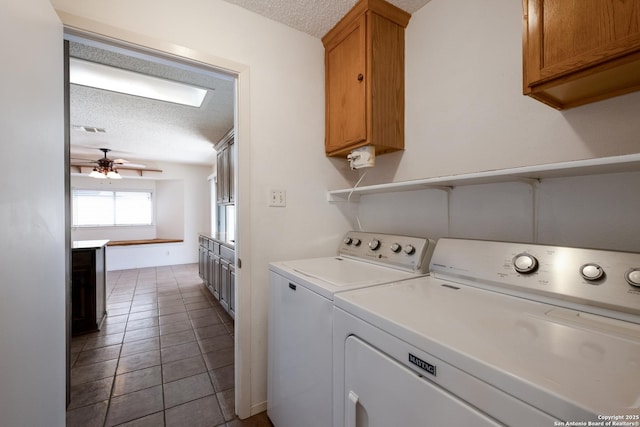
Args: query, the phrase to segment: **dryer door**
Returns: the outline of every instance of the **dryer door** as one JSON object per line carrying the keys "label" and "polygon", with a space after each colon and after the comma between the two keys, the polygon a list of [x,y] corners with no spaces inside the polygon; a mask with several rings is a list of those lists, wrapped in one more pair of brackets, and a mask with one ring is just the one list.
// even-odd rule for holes
{"label": "dryer door", "polygon": [[432,426],[504,426],[435,384],[420,376],[353,335],[346,339],[345,382],[346,409],[345,414],[345,427]]}

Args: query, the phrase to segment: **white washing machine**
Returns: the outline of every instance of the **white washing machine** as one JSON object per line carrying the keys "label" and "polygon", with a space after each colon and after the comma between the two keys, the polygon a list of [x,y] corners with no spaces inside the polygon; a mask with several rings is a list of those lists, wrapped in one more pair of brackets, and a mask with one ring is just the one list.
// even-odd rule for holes
{"label": "white washing machine", "polygon": [[430,276],[336,295],[334,329],[334,427],[439,426],[443,425],[540,427],[545,426],[636,426],[640,425],[640,254],[526,244],[450,239],[440,239],[432,258]]}
{"label": "white washing machine", "polygon": [[432,239],[352,231],[347,234],[339,246],[337,256],[270,263],[269,285],[270,297],[268,323],[268,415],[275,427],[330,427],[332,422],[332,356],[333,298],[338,293],[355,289],[411,279],[426,275],[435,243]]}

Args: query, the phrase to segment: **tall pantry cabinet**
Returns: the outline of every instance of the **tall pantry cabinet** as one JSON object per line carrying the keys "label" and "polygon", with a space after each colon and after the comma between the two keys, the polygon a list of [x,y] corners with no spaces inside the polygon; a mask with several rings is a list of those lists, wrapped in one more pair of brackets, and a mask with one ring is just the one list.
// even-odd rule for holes
{"label": "tall pantry cabinet", "polygon": [[235,138],[235,132],[232,128],[215,146],[217,154],[215,191],[216,197],[214,209],[216,222],[215,229],[211,233],[201,232],[199,238],[199,274],[205,284],[231,317],[235,319],[236,272],[235,247],[235,168],[236,162],[234,154]]}

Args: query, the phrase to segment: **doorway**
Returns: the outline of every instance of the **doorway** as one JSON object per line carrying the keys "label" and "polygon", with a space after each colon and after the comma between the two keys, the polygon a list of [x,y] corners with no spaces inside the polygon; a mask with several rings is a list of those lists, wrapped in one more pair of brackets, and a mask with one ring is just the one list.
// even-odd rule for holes
{"label": "doorway", "polygon": [[[94,49],[105,51],[109,54],[114,54],[132,58],[136,60],[149,62],[164,67],[173,67],[184,72],[192,72],[233,81],[234,100],[233,107],[233,129],[238,126],[237,109],[238,73],[218,68],[211,64],[206,63],[175,56],[110,39],[95,36],[71,30],[67,30],[64,37],[71,42]],[[243,361],[237,359],[235,364],[236,400],[236,412],[241,416],[248,416],[248,410],[242,410],[241,407],[248,407],[249,403],[243,396],[248,396],[249,385],[244,386],[242,381]],[[248,313],[241,309],[242,302],[248,298],[237,298],[239,308],[236,313],[236,335],[234,344],[236,357],[240,354],[244,325],[249,325]],[[73,135],[73,125],[92,128],[91,123],[75,123],[71,120],[69,132]],[[239,144],[234,144],[236,152],[235,158],[240,159],[238,148]],[[197,241],[192,247],[197,255]],[[242,281],[241,272],[238,273],[237,281]],[[95,125],[95,132],[100,132],[100,127]],[[236,245],[240,246],[241,240],[236,238]],[[240,168],[235,168],[236,178]],[[236,196],[236,200],[241,201],[240,197]],[[73,151],[73,137],[71,150]],[[218,141],[211,141],[212,144]]]}

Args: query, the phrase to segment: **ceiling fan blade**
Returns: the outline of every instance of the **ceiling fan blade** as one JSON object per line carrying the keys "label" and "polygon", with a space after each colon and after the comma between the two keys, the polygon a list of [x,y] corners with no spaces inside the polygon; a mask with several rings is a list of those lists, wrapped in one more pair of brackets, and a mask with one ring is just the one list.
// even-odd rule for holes
{"label": "ceiling fan blade", "polygon": [[146,168],[146,165],[142,164],[133,163],[123,159],[117,159],[112,161],[114,165],[118,165],[118,167],[124,166],[140,168]]}
{"label": "ceiling fan blade", "polygon": [[146,165],[142,164],[128,163],[124,164],[120,164],[114,165],[114,168],[125,169],[145,169],[147,168]]}
{"label": "ceiling fan blade", "polygon": [[96,160],[84,158],[70,157],[70,160],[73,161],[79,161],[84,162],[97,163],[97,161]]}
{"label": "ceiling fan blade", "polygon": [[96,167],[96,162],[91,162],[85,161],[87,162],[72,162],[71,161],[70,166],[79,167]]}
{"label": "ceiling fan blade", "polygon": [[144,165],[136,166],[130,166],[128,163],[127,165],[114,167],[114,169],[119,170],[131,170],[149,172],[162,172],[162,170],[160,169],[152,168],[148,168]]}

